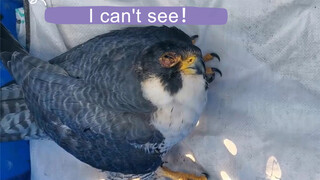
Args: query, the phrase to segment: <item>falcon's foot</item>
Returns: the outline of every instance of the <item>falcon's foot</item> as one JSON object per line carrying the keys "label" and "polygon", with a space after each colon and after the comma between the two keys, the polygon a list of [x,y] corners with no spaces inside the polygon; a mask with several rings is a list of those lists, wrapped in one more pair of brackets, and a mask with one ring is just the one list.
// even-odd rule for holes
{"label": "falcon's foot", "polygon": [[168,168],[164,167],[159,167],[156,172],[158,176],[161,176],[169,178],[172,180],[207,180],[208,176],[208,175],[204,173],[202,176],[192,175],[194,174],[189,174],[181,172],[177,172],[173,171]]}
{"label": "falcon's foot", "polygon": [[211,83],[215,78],[216,71],[221,77],[222,75],[222,74],[220,70],[216,68],[214,68],[206,67],[206,74],[205,76],[207,83]]}
{"label": "falcon's foot", "polygon": [[215,53],[209,53],[207,54],[204,56],[203,55],[203,59],[205,62],[215,59],[213,58],[217,58],[220,63],[220,57]]}
{"label": "falcon's foot", "polygon": [[206,67],[206,75],[212,75],[216,73],[216,72],[219,73],[220,76],[222,76],[222,72],[218,69],[213,67]]}
{"label": "falcon's foot", "polygon": [[[216,72],[220,74],[221,77],[222,75],[222,74],[220,70],[216,68],[210,67],[206,67],[206,73],[205,77],[207,84],[212,82],[215,78],[215,74]],[[204,62],[207,62],[212,60],[216,58],[220,63],[220,58],[218,54],[211,52],[213,53],[209,53],[203,56],[203,57]],[[192,44],[195,44],[199,36],[198,35],[194,35],[190,37],[192,41]]]}
{"label": "falcon's foot", "polygon": [[[222,74],[220,70],[216,68],[212,67],[206,67],[206,80],[209,84],[210,83],[215,79],[215,74],[218,73],[221,77],[222,75]],[[204,56],[203,55],[203,59],[206,63],[207,62],[214,59],[215,58],[217,58],[220,63],[220,57],[215,53],[209,53]]]}

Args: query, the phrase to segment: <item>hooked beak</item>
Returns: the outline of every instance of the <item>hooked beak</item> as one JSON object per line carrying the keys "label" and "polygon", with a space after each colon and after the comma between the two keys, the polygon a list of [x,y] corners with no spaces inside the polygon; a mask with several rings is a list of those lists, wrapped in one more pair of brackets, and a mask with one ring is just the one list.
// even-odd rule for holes
{"label": "hooked beak", "polygon": [[205,66],[204,60],[201,58],[202,59],[198,58],[197,59],[195,63],[196,74],[205,74],[206,71]]}
{"label": "hooked beak", "polygon": [[193,75],[201,75],[205,74],[205,66],[204,62],[202,58],[196,57],[192,56],[194,57],[189,57],[189,59],[182,61],[181,70],[184,74]]}

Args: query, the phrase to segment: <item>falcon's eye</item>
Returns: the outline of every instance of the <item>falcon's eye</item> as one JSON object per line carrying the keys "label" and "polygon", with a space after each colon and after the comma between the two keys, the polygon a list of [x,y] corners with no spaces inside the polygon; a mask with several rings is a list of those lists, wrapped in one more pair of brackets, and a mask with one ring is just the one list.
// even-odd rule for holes
{"label": "falcon's eye", "polygon": [[161,65],[166,68],[168,68],[172,67],[177,64],[177,63],[181,61],[181,56],[173,52],[167,52],[165,53],[161,56],[159,60]]}
{"label": "falcon's eye", "polygon": [[170,60],[174,59],[174,57],[167,54],[163,56],[165,57],[163,58],[172,59]]}

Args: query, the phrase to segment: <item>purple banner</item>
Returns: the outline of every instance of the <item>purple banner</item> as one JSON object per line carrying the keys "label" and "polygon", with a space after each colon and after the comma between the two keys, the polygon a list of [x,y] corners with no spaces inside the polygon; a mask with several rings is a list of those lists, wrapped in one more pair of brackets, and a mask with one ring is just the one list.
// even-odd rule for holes
{"label": "purple banner", "polygon": [[180,24],[203,25],[222,25],[226,23],[228,17],[227,10],[223,8],[182,7],[123,7],[101,6],[95,6],[91,7],[51,7],[46,9],[45,14],[45,20],[48,22],[58,24],[137,24],[151,25],[154,24]]}

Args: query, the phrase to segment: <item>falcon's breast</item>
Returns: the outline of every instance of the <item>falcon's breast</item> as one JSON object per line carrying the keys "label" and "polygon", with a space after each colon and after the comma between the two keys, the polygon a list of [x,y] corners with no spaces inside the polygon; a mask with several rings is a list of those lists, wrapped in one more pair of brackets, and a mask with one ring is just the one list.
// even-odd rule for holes
{"label": "falcon's breast", "polygon": [[158,109],[153,113],[151,122],[153,126],[161,132],[165,139],[164,142],[164,146],[161,152],[165,152],[188,135],[195,126],[204,108],[207,101],[207,92],[205,86],[205,80],[202,75],[182,75],[182,87],[176,94],[171,94],[167,91],[165,89],[160,79],[156,77],[152,77],[142,82],[142,89],[144,97],[153,103]]}

